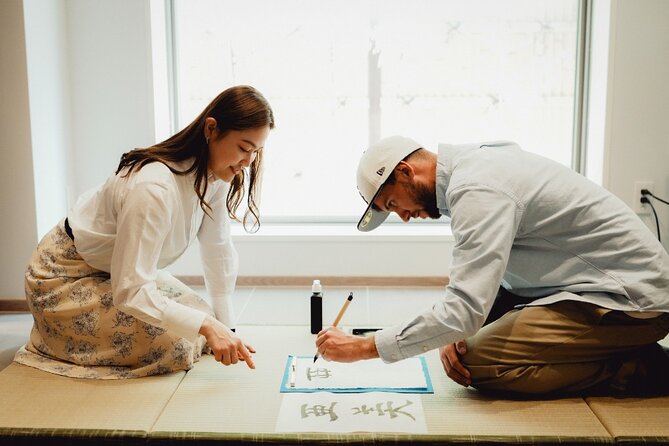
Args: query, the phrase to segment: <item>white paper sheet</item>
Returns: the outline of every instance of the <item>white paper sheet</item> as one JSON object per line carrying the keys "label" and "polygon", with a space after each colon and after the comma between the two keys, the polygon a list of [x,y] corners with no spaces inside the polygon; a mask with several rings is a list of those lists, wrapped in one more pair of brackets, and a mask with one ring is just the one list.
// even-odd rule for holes
{"label": "white paper sheet", "polygon": [[280,410],[277,419],[276,432],[379,432],[428,433],[420,395],[379,392],[349,394],[324,392],[316,393],[301,393],[283,394]]}
{"label": "white paper sheet", "polygon": [[375,359],[350,363],[344,363],[330,362],[320,359],[314,363],[312,358],[298,357],[296,362],[295,389],[355,389],[378,388],[400,389],[415,388],[413,389],[427,388],[428,384],[421,359],[416,357],[389,364],[383,363],[381,359]]}

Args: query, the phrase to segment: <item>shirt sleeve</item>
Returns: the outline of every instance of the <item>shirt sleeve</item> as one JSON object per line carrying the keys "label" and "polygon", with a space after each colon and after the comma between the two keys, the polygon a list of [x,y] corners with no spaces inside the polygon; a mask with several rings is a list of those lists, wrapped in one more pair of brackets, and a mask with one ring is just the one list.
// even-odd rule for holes
{"label": "shirt sleeve", "polygon": [[231,232],[231,221],[227,212],[226,199],[229,186],[220,186],[209,202],[211,209],[211,217],[205,214],[200,228],[198,232],[198,238],[200,245],[200,254],[204,272],[205,285],[212,302],[212,306],[217,319],[231,329],[237,327],[232,303],[232,299],[238,272],[238,255],[232,241]]}
{"label": "shirt sleeve", "polygon": [[513,242],[521,221],[523,209],[514,198],[502,192],[486,187],[463,187],[450,193],[451,225],[455,241],[449,284],[446,288],[446,297],[432,307],[405,323],[379,331],[375,336],[375,343],[380,356],[385,362],[393,362],[413,356],[471,336],[480,329],[492,307],[507,264]]}
{"label": "shirt sleeve", "polygon": [[163,328],[192,342],[196,339],[200,328],[206,316],[203,312],[173,301],[162,295],[157,288],[156,280],[158,273],[157,267],[162,247],[170,231],[173,216],[179,206],[175,191],[160,182],[136,181],[128,180],[129,185],[119,209],[116,239],[112,255],[110,272],[113,300],[117,308],[149,324]]}

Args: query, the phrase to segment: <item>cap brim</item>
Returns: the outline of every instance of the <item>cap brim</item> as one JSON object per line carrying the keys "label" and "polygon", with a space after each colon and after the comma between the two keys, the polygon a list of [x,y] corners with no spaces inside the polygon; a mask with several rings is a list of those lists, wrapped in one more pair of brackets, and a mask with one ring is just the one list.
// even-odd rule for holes
{"label": "cap brim", "polygon": [[372,198],[357,225],[357,229],[362,232],[367,232],[371,231],[375,229],[383,223],[387,218],[390,213],[388,212],[377,210],[373,208],[373,204],[376,198],[382,189],[380,187],[377,192]]}
{"label": "cap brim", "polygon": [[362,232],[367,232],[371,231],[375,229],[379,226],[385,221],[389,214],[388,212],[378,211],[374,209],[370,206],[364,214],[358,223],[357,229]]}

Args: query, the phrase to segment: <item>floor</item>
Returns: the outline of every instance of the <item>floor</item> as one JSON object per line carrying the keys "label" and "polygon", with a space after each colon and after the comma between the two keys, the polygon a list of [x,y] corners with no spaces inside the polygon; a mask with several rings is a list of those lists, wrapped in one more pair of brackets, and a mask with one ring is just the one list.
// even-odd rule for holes
{"label": "floor", "polygon": [[11,363],[15,353],[20,346],[24,345],[29,335],[32,324],[32,317],[30,314],[14,313],[0,313],[0,370],[3,369]]}
{"label": "floor", "polygon": [[[391,287],[355,287],[351,288],[323,287],[323,321],[325,326],[332,323],[349,293],[353,292],[354,298],[340,324],[342,329],[361,328],[377,328],[394,325],[401,322],[411,315],[429,307],[443,296],[443,287],[425,287],[413,288]],[[310,317],[310,287],[301,288],[293,287],[238,287],[233,297],[233,305],[239,325],[283,325],[288,326],[309,325]],[[0,313],[0,370],[10,364],[16,350],[27,341],[32,324],[32,315],[19,313]],[[195,287],[196,291],[206,298],[206,289]]]}
{"label": "floor", "polygon": [[[323,287],[323,323],[325,327],[332,323],[350,292],[354,293],[354,298],[340,324],[341,329],[348,330],[355,328],[381,328],[397,324],[430,307],[443,296],[444,287]],[[290,326],[310,325],[310,287],[238,287],[233,296],[233,307],[237,316],[238,325],[251,326],[255,325]],[[0,313],[0,371],[10,364],[15,352],[28,338],[32,324],[31,314],[19,313]],[[204,287],[193,287],[203,298],[208,299]],[[669,336],[660,343],[669,347]]]}
{"label": "floor", "polygon": [[[100,436],[114,435],[129,443],[175,444],[184,442],[241,441],[249,443],[266,440],[277,444],[340,443],[367,444],[377,443],[410,444],[532,443],[553,444],[614,443],[620,442],[668,444],[669,440],[669,397],[620,399],[603,397],[529,401],[492,399],[456,385],[443,374],[436,350],[426,355],[436,393],[422,397],[429,429],[429,435],[417,437],[369,433],[281,436],[273,432],[280,399],[276,380],[288,354],[312,353],[313,335],[308,335],[310,287],[239,287],[232,299],[238,319],[239,335],[266,354],[256,356],[257,370],[250,372],[243,367],[223,368],[208,355],[190,371],[139,380],[94,382],[68,379],[11,363],[15,351],[27,341],[32,323],[31,314],[0,313],[0,409],[0,442],[7,440],[39,444],[45,438],[59,438],[63,444],[99,444]],[[443,287],[400,288],[396,287],[364,287],[344,288],[324,287],[323,318],[326,326],[333,321],[350,291],[354,292],[354,299],[342,321],[342,329],[378,328],[398,323],[429,307],[443,296]],[[260,405],[236,405],[240,401],[261,401]],[[669,336],[662,343],[669,347]]]}

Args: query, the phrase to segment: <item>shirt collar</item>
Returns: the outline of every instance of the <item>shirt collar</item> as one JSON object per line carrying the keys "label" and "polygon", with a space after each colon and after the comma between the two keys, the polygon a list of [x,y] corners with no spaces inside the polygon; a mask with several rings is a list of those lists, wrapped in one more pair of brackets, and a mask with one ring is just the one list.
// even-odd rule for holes
{"label": "shirt collar", "polygon": [[483,147],[481,144],[463,144],[459,145],[443,144],[439,144],[438,148],[437,161],[436,184],[437,206],[441,214],[450,217],[450,211],[447,199],[447,193],[454,169],[458,162],[458,158],[465,152]]}
{"label": "shirt collar", "polygon": [[446,199],[446,192],[449,185],[452,172],[452,157],[454,146],[446,144],[439,144],[438,148],[436,174],[436,193],[437,207],[442,215],[450,216],[450,211]]}

